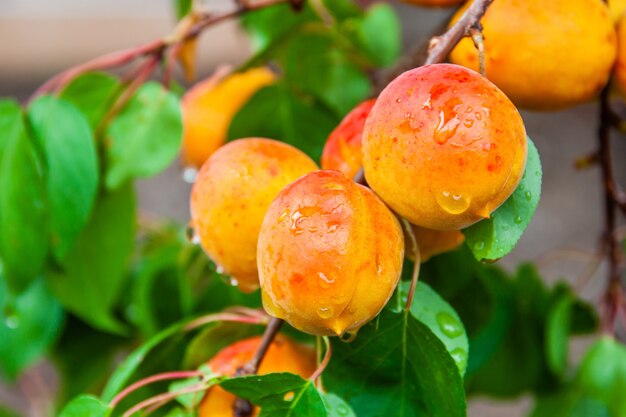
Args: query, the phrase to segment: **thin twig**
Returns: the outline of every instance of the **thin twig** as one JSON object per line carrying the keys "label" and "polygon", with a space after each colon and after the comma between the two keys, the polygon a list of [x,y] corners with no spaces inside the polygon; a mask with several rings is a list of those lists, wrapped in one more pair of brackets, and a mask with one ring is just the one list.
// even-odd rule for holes
{"label": "thin twig", "polygon": [[421,260],[420,251],[418,246],[416,237],[411,225],[405,218],[400,217],[400,219],[408,236],[411,241],[412,247],[412,253],[414,257],[414,265],[411,279],[411,283],[408,292],[405,307],[406,311],[410,310],[413,300],[419,277],[419,274],[421,266]]}
{"label": "thin twig", "polygon": [[456,23],[446,32],[443,35],[432,38],[431,41],[428,56],[425,62],[425,65],[440,63],[444,61],[452,50],[462,38],[470,34],[470,30],[478,24],[493,0],[475,0]]}

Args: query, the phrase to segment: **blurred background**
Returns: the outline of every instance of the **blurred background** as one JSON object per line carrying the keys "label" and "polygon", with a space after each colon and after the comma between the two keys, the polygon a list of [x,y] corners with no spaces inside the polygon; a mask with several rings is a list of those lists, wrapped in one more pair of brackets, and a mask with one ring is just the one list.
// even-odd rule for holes
{"label": "blurred background", "polygon": [[[574,160],[593,151],[596,145],[597,104],[591,103],[564,112],[548,113],[523,113],[527,131],[539,149],[543,162],[544,176],[543,195],[534,219],[514,252],[500,263],[511,268],[526,260],[539,261],[542,274],[551,281],[563,278],[580,287],[584,298],[596,303],[604,287],[604,269],[601,265],[591,281],[583,285],[578,281],[590,265],[598,240],[602,217],[599,169],[575,170]],[[145,42],[168,34],[175,23],[170,2],[166,0],[93,0],[80,2],[71,0],[0,0],[0,96],[14,96],[23,101],[37,87],[56,72],[107,52]],[[190,186],[182,181],[179,166],[175,165],[157,177],[139,182],[140,208],[150,213],[184,222],[188,221],[188,199]],[[235,22],[231,21],[212,27],[202,35],[198,58],[200,78],[208,75],[217,64],[224,63],[237,64],[245,60],[250,50],[246,37]],[[16,386],[0,385],[0,404],[24,410],[27,416],[41,416],[42,405],[55,391],[55,374],[48,364],[42,363],[33,367]],[[403,22],[404,46],[408,51],[425,42],[452,15],[452,10],[431,10],[394,3]],[[507,416],[524,416],[530,408],[531,400],[523,397],[513,404],[481,399],[472,401],[469,414],[474,417]],[[211,9],[225,9],[232,6],[232,0],[205,0],[204,4]],[[586,344],[584,340],[575,343],[571,355],[578,355]],[[616,143],[615,155],[625,154],[624,143]],[[621,175],[626,173],[626,165],[616,162]]]}

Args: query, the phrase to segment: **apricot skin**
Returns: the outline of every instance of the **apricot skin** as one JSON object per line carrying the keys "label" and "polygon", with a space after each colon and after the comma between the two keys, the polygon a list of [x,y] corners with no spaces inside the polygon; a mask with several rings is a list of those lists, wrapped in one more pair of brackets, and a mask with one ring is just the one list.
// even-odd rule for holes
{"label": "apricot skin", "polygon": [[285,320],[299,330],[316,335],[341,335],[347,332],[353,333],[379,313],[392,294],[401,274],[404,246],[402,231],[397,219],[371,190],[355,183],[340,172],[329,170],[312,172],[283,189],[269,208],[259,236],[258,261],[263,303],[266,311],[271,315]]}
{"label": "apricot skin", "polygon": [[436,230],[459,230],[487,217],[512,194],[522,177],[525,166],[527,149],[525,129],[520,115],[508,98],[489,81],[475,72],[459,66],[448,64],[438,64],[418,68],[404,73],[390,83],[380,95],[366,123],[363,138],[363,152],[364,172],[369,185],[392,209],[415,225]]}
{"label": "apricot skin", "polygon": [[614,68],[614,79],[622,94],[626,94],[626,13],[620,20],[617,27],[618,39],[618,52],[616,64]]}
{"label": "apricot skin", "polygon": [[242,106],[262,87],[272,84],[276,76],[267,68],[255,68],[242,73],[236,73],[216,82],[212,77],[196,84],[184,95],[182,100],[183,128],[182,163],[186,166],[198,168],[208,159],[210,155],[226,142],[227,132],[232,119]]}
{"label": "apricot skin", "polygon": [[269,139],[251,138],[237,140],[229,143],[215,152],[203,166],[192,189],[191,198],[191,214],[192,224],[204,250],[211,259],[228,274],[237,280],[242,291],[248,292],[258,288],[258,278],[256,258],[256,248],[259,231],[266,211],[272,201],[283,187],[305,174],[317,169],[316,164],[306,155],[290,145]]}
{"label": "apricot skin", "polygon": [[326,143],[322,154],[321,161],[322,169],[332,169],[340,171],[350,178],[354,178],[362,166],[361,148],[362,144],[362,134],[366,119],[375,103],[376,99],[371,99],[363,102],[349,112],[329,136]]}
{"label": "apricot skin", "polygon": [[[482,20],[485,40],[486,75],[495,84],[518,106],[535,110],[554,110],[568,107],[588,101],[598,94],[609,78],[616,54],[616,37],[612,19],[607,6],[601,0],[499,0],[492,3]],[[450,56],[452,62],[476,70],[478,66],[477,53],[471,39],[462,39]],[[470,1],[453,16],[451,24],[460,18]]]}
{"label": "apricot skin", "polygon": [[[299,375],[304,378],[308,378],[316,369],[316,358],[314,350],[306,346],[298,344],[279,334],[271,344],[258,370],[259,375],[277,372],[286,372]],[[260,345],[261,337],[253,337],[235,343],[225,348],[209,361],[208,365],[216,374],[231,376],[235,374],[237,370],[251,360]],[[218,386],[214,386],[207,391],[198,408],[198,417],[232,417],[236,396],[224,390]],[[256,417],[259,413],[259,408],[255,407],[252,416]]]}

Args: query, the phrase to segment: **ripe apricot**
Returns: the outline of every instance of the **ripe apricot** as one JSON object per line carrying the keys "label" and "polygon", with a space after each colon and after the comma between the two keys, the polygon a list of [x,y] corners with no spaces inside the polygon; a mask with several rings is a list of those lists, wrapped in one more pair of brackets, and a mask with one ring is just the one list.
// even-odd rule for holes
{"label": "ripe apricot", "polygon": [[260,232],[257,256],[263,303],[266,311],[273,316],[284,319],[297,329],[314,335],[332,335],[355,334],[358,329],[378,314],[392,294],[401,274],[404,246],[402,230],[397,219],[371,190],[354,182],[339,171],[325,170],[310,173],[284,188],[272,203],[266,215]]}
{"label": "ripe apricot", "polygon": [[[298,344],[279,334],[271,344],[259,367],[258,374],[262,375],[275,372],[288,372],[307,378],[316,370],[316,358],[314,350],[306,346]],[[240,367],[242,367],[250,361],[260,345],[261,337],[254,337],[234,343],[222,350],[208,362],[208,366],[217,374],[228,376],[233,376]],[[198,417],[232,417],[236,396],[215,385],[207,391],[198,408]],[[260,412],[256,406],[252,415],[256,417]]]}
{"label": "ripe apricot", "polygon": [[256,256],[256,248],[259,231],[266,211],[272,201],[283,187],[305,174],[317,169],[316,164],[302,152],[288,144],[268,139],[248,138],[231,142],[219,149],[209,158],[200,171],[191,193],[191,221],[196,233],[205,252],[223,271],[234,278],[242,291],[248,292],[258,288],[258,278]]}
{"label": "ripe apricot", "polygon": [[371,99],[363,102],[357,106],[347,114],[338,126],[330,134],[324,147],[321,159],[321,163],[322,169],[332,169],[340,171],[350,178],[354,178],[362,166],[361,148],[362,144],[362,134],[366,119],[375,103],[376,99]]}
{"label": "ripe apricot", "polygon": [[[370,99],[360,104],[347,114],[340,124],[330,135],[325,145],[321,160],[322,169],[334,169],[342,172],[350,178],[354,177],[362,166],[362,135],[366,120],[376,100]],[[425,262],[433,256],[455,249],[464,241],[464,235],[458,231],[439,231],[426,229],[411,224],[420,252],[421,262]],[[414,260],[412,243],[405,235],[405,252],[410,259]]]}
{"label": "ripe apricot", "polygon": [[[499,0],[493,2],[482,20],[483,26],[487,77],[503,91],[517,106],[539,110],[549,110],[569,107],[592,99],[607,82],[616,56],[616,35],[608,8],[602,0]],[[471,39],[462,39],[450,56],[452,62],[477,70],[478,66],[477,52]],[[469,2],[455,14],[451,24],[459,18],[471,2]]]}
{"label": "ripe apricot", "polygon": [[401,0],[405,3],[407,3],[427,7],[448,7],[462,4],[466,0]]}
{"label": "ripe apricot", "polygon": [[392,209],[415,225],[436,230],[459,230],[487,217],[512,194],[522,177],[526,161],[527,146],[525,130],[520,114],[507,97],[488,80],[472,70],[451,64],[437,64],[417,68],[406,72],[390,83],[380,95],[366,122],[363,138],[363,159],[365,176],[370,186]]}
{"label": "ripe apricot", "polygon": [[618,22],[622,17],[626,8],[626,0],[609,0],[608,5],[612,18],[614,22]]}
{"label": "ripe apricot", "polygon": [[617,85],[622,93],[626,93],[626,13],[620,20],[617,27],[618,41],[618,52],[616,64],[614,68],[614,78]]}
{"label": "ripe apricot", "polygon": [[213,77],[207,79],[194,85],[182,98],[183,130],[182,161],[184,165],[199,168],[213,152],[225,143],[227,133],[231,120],[239,110],[259,89],[274,82],[275,76],[268,68],[254,68],[242,73],[233,74],[217,82]]}

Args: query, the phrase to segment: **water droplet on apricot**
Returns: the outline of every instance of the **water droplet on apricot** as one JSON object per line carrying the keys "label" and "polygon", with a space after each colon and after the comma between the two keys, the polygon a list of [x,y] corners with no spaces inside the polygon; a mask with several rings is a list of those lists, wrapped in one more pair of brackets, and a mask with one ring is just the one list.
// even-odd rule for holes
{"label": "water droplet on apricot", "polygon": [[333,222],[328,222],[327,225],[328,229],[327,233],[335,233],[337,230],[339,226],[339,223]]}
{"label": "water droplet on apricot", "polygon": [[302,213],[298,210],[296,210],[291,216],[291,222],[290,230],[293,235],[298,235],[303,234],[304,230],[300,225],[300,223],[304,217]]}
{"label": "water droplet on apricot", "polygon": [[396,99],[396,103],[401,103],[402,102],[402,98],[400,97]]}
{"label": "water droplet on apricot", "polygon": [[422,109],[432,109],[431,102],[431,95],[429,94],[427,99],[422,105]]}
{"label": "water droplet on apricot", "polygon": [[220,275],[224,273],[224,268],[220,265],[216,264],[215,267],[215,269],[216,273],[220,274]]}
{"label": "water droplet on apricot", "polygon": [[335,280],[331,277],[328,277],[325,273],[321,272],[318,272],[319,284],[323,289],[327,289],[331,287],[331,284],[333,284]]}
{"label": "water droplet on apricot", "polygon": [[239,283],[237,279],[233,277],[231,277],[229,282],[231,286],[236,287],[240,284]]}
{"label": "water droplet on apricot", "polygon": [[455,134],[460,122],[460,120],[455,116],[447,121],[444,111],[442,109],[439,116],[439,123],[437,127],[434,132],[434,141],[440,144],[443,144]]}
{"label": "water droplet on apricot", "polygon": [[444,191],[436,197],[436,201],[442,209],[451,214],[460,214],[466,212],[470,205],[470,200],[467,198],[460,194],[453,194],[447,191]]}
{"label": "water droplet on apricot", "polygon": [[334,309],[331,307],[320,307],[317,311],[317,315],[322,319],[328,319],[334,316]]}
{"label": "water droplet on apricot", "polygon": [[442,332],[447,336],[453,338],[460,336],[463,332],[463,328],[459,321],[455,317],[450,314],[446,312],[441,312],[437,314],[436,319]]}
{"label": "water droplet on apricot", "polygon": [[474,121],[471,119],[466,119],[463,124],[464,124],[465,127],[470,128],[473,126]]}

